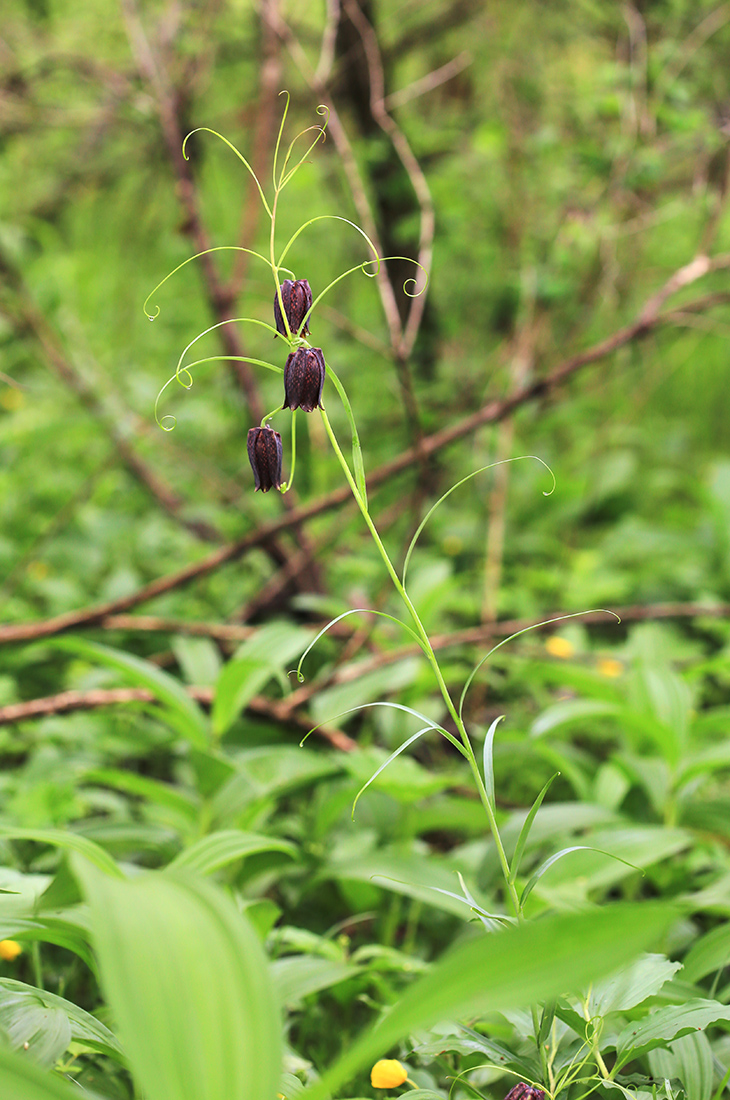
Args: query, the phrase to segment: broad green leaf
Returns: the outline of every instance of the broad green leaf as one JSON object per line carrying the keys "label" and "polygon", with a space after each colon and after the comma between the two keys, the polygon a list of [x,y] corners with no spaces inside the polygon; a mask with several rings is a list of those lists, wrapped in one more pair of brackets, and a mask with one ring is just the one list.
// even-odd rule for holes
{"label": "broad green leaf", "polygon": [[637,905],[616,905],[577,914],[557,914],[518,928],[481,936],[458,945],[439,960],[425,977],[414,983],[378,1024],[352,1043],[326,1076],[306,1093],[310,1100],[316,1100],[336,1090],[359,1069],[391,1048],[401,1037],[416,1028],[427,1027],[440,1019],[482,1014],[516,1008],[577,989],[631,960],[662,933],[675,914],[668,907],[652,903]]}
{"label": "broad green leaf", "polygon": [[281,1072],[280,1022],[266,962],[255,932],[226,895],[205,881],[177,877],[181,872],[149,873],[124,881],[110,878],[77,858],[73,864],[88,900],[103,989],[118,1026],[137,1086],[148,1100],[240,1100],[274,1096]]}
{"label": "broad green leaf", "polygon": [[653,1074],[657,1077],[670,1079],[678,1078],[684,1086],[687,1097],[693,1100],[710,1100],[713,1092],[713,1054],[708,1038],[704,1032],[692,1032],[672,1042],[669,1050],[655,1049],[648,1054],[649,1065]]}
{"label": "broad green leaf", "polygon": [[606,716],[617,717],[620,713],[622,708],[617,704],[606,701],[592,700],[571,700],[555,704],[543,711],[533,723],[530,732],[530,737],[541,737],[558,729],[567,728],[593,718]]}
{"label": "broad green leaf", "polygon": [[277,747],[256,748],[239,754],[233,759],[237,771],[217,791],[211,802],[213,822],[222,825],[239,823],[239,817],[245,811],[269,798],[273,799],[298,788],[306,787],[325,777],[338,773],[342,767],[333,757],[299,748]]}
{"label": "broad green leaf", "polygon": [[0,836],[9,839],[22,839],[35,841],[53,846],[82,855],[98,868],[108,874],[122,878],[122,873],[113,859],[102,847],[91,840],[74,832],[51,829],[40,830],[0,825]]}
{"label": "broad green leaf", "polygon": [[60,1008],[44,1005],[33,995],[5,998],[0,1006],[0,1026],[7,1036],[12,1049],[26,1051],[29,1058],[45,1068],[52,1067],[67,1049],[71,1041],[71,1029],[67,1015]]}
{"label": "broad green leaf", "polygon": [[368,883],[373,886],[420,900],[428,905],[453,913],[463,919],[468,912],[469,901],[453,893],[455,874],[437,857],[395,852],[384,850],[354,859],[335,859],[320,870],[319,874],[340,881],[354,880]]}
{"label": "broad green leaf", "polygon": [[[311,701],[311,714],[315,723],[330,721],[346,713],[353,712],[357,707],[372,703],[397,692],[411,685],[417,677],[422,666],[422,660],[417,657],[409,657],[402,660],[362,674],[356,680],[334,685],[315,694]],[[413,712],[418,719],[426,724],[432,724],[431,719]]]}
{"label": "broad green leaf", "polygon": [[211,716],[215,736],[222,737],[254,695],[258,694],[272,676],[281,675],[287,664],[304,651],[312,636],[312,632],[285,622],[273,622],[257,630],[254,636],[239,646],[233,658],[224,665],[217,680]]}
{"label": "broad green leaf", "polygon": [[438,1056],[444,1052],[455,1052],[466,1056],[477,1055],[486,1062],[490,1062],[496,1066],[515,1069],[524,1077],[531,1078],[539,1075],[540,1068],[537,1062],[517,1055],[501,1044],[467,1027],[462,1025],[457,1034],[441,1035],[436,1039],[426,1043],[417,1045],[413,1052],[423,1056]]}
{"label": "broad green leaf", "polygon": [[264,851],[280,851],[292,856],[296,855],[296,848],[290,843],[279,839],[237,830],[225,830],[205,836],[184,850],[168,865],[168,869],[187,868],[199,874],[208,874],[245,856]]}
{"label": "broad green leaf", "polygon": [[730,766],[730,742],[724,741],[720,744],[715,744],[701,751],[693,751],[682,763],[678,769],[676,777],[677,786],[682,786],[697,776],[711,773],[717,770],[727,770]]}
{"label": "broad green leaf", "polygon": [[661,954],[645,954],[629,966],[622,969],[594,986],[589,1001],[590,1017],[604,1016],[610,1012],[628,1010],[640,1004],[654,994],[683,967],[680,963],[672,962]]}
{"label": "broad green leaf", "polygon": [[125,673],[126,679],[134,684],[148,689],[176,720],[174,724],[179,732],[198,748],[208,748],[209,730],[207,719],[198,705],[188,694],[178,680],[151,663],[132,654],[78,638],[61,638],[52,643],[57,646],[76,653],[94,663],[101,663]]}
{"label": "broad green leaf", "polygon": [[[45,1072],[18,1053],[0,1049],[0,1095],[8,1100],[79,1100],[79,1089]],[[99,1100],[96,1095],[85,1091],[83,1100]]]}
{"label": "broad green leaf", "polygon": [[661,745],[665,757],[672,765],[677,763],[686,739],[692,703],[692,695],[687,683],[668,665],[639,661],[631,671],[628,682],[630,707],[631,712],[645,715],[653,724],[657,743]]}
{"label": "broad green leaf", "polygon": [[694,1031],[701,1031],[711,1024],[719,1020],[730,1020],[730,1007],[713,1000],[697,999],[678,1006],[671,1006],[654,1010],[643,1020],[628,1024],[620,1033],[617,1040],[617,1064],[619,1068],[640,1054],[664,1045],[668,1042]]}
{"label": "broad green leaf", "polygon": [[212,686],[218,677],[221,667],[221,657],[217,645],[209,638],[181,634],[173,637],[170,644],[185,679],[189,684],[196,685]]}
{"label": "broad green leaf", "polygon": [[171,784],[132,772],[114,768],[94,768],[85,774],[84,781],[103,785],[135,795],[169,812],[169,816],[172,823],[178,822],[190,825],[196,822],[199,812],[199,803],[195,796]]}
{"label": "broad green leaf", "polygon": [[684,960],[684,967],[683,978],[690,982],[697,982],[711,972],[724,968],[730,960],[730,924],[724,923],[715,928],[693,944]]}
{"label": "broad green leaf", "polygon": [[[621,820],[615,813],[595,804],[574,801],[543,804],[532,826],[525,850],[530,851],[549,842],[557,842],[575,833],[583,834],[585,829],[592,829],[617,823]],[[502,838],[507,850],[515,849],[518,839],[528,815],[522,810],[510,815],[507,821],[501,829]]]}
{"label": "broad green leaf", "polygon": [[211,716],[214,734],[219,738],[223,736],[252,698],[259,693],[275,672],[270,661],[266,658],[251,656],[246,656],[239,658],[233,658],[224,666],[217,681]]}
{"label": "broad green leaf", "polygon": [[271,975],[278,998],[282,1004],[289,1006],[295,1005],[308,995],[337,984],[360,973],[361,969],[350,964],[310,955],[292,955],[271,962]]}
{"label": "broad green leaf", "polygon": [[113,1033],[96,1018],[73,1003],[49,992],[9,978],[0,978],[0,990],[3,994],[3,1004],[14,998],[19,999],[26,997],[34,998],[49,1008],[62,1011],[68,1019],[70,1025],[72,1038],[85,1046],[108,1056],[123,1064],[127,1063],[122,1049]]}
{"label": "broad green leaf", "polygon": [[23,941],[37,941],[49,943],[65,948],[78,955],[91,970],[95,970],[95,962],[88,945],[88,935],[73,922],[53,917],[40,917],[34,918],[0,918],[0,939],[19,939]]}

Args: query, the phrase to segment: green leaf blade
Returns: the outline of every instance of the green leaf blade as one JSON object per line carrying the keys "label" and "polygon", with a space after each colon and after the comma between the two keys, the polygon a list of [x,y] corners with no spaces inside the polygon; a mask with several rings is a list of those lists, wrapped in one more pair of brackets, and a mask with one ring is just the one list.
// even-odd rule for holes
{"label": "green leaf blade", "polygon": [[167,872],[144,874],[133,880],[115,881],[78,859],[73,865],[89,903],[102,984],[120,1030],[138,1088],[150,1100],[238,1100],[275,1095],[281,1069],[280,1023],[268,969],[255,932],[224,894],[205,882]]}

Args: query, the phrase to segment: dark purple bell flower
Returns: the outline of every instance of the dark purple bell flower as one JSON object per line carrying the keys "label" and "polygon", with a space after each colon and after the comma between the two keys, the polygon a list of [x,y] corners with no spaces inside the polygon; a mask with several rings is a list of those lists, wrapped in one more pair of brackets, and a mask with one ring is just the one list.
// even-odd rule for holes
{"label": "dark purple bell flower", "polygon": [[[312,305],[312,292],[307,280],[294,280],[286,279],[281,285],[281,296],[291,336],[309,336],[309,331],[307,314]],[[274,298],[274,316],[276,329],[279,334],[286,336],[287,333],[279,302],[278,292]]]}
{"label": "dark purple bell flower", "polygon": [[301,347],[289,355],[284,370],[285,400],[283,407],[293,409],[301,408],[306,412],[310,412],[321,406],[321,399],[325,375],[325,363],[322,349]]}
{"label": "dark purple bell flower", "polygon": [[519,1082],[511,1089],[504,1100],[545,1100],[545,1095],[544,1091],[529,1085],[523,1082]]}
{"label": "dark purple bell flower", "polygon": [[247,441],[248,455],[255,478],[255,490],[265,492],[272,488],[279,489],[281,484],[282,452],[281,435],[270,427],[252,427],[248,432]]}

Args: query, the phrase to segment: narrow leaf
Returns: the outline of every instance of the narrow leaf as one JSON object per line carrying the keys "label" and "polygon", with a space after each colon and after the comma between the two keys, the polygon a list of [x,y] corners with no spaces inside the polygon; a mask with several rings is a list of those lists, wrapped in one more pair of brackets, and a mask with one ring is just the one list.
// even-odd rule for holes
{"label": "narrow leaf", "polygon": [[513,884],[515,882],[534,819],[551,785],[561,772],[555,772],[544,786],[532,806],[521,828],[516,845],[510,868],[509,882]]}
{"label": "narrow leaf", "polygon": [[551,866],[568,854],[575,851],[594,851],[607,856],[630,867],[635,870],[640,871],[635,865],[610,852],[592,846],[582,845],[575,845],[563,849],[547,859],[538,869],[525,886],[520,899],[520,906],[522,907],[539,880]]}
{"label": "narrow leaf", "polygon": [[488,799],[493,811],[496,809],[495,796],[495,788],[493,762],[493,744],[496,731],[499,722],[503,720],[504,715],[499,715],[491,724],[485,737],[483,752],[483,765],[485,784]]}

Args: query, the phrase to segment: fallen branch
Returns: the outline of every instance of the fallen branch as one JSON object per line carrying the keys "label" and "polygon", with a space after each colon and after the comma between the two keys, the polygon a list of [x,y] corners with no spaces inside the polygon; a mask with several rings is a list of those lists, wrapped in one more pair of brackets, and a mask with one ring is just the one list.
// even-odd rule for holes
{"label": "fallen branch", "polygon": [[[151,691],[141,688],[115,688],[84,691],[72,690],[46,697],[0,707],[0,726],[81,710],[90,710],[108,706],[135,703],[153,703],[158,701]],[[247,709],[258,715],[296,728],[298,732],[309,732],[313,726],[307,715],[296,714],[282,708],[279,703],[257,695],[248,702]],[[317,734],[342,751],[351,751],[358,746],[348,735],[333,727],[324,725],[317,728]],[[207,707],[212,703],[214,689],[206,687],[191,687],[187,689],[192,698]]]}
{"label": "fallen branch", "polygon": [[[622,623],[677,618],[696,618],[705,617],[730,618],[730,604],[723,603],[712,605],[676,602],[618,607],[609,612],[593,611],[570,615],[571,619],[587,625],[618,625],[613,615],[618,615]],[[294,710],[306,704],[311,697],[329,686],[352,682],[371,672],[414,656],[423,655],[420,646],[412,644],[378,652],[355,663],[339,666],[324,675],[302,685],[283,701],[283,705]],[[498,638],[510,637],[532,627],[539,627],[548,620],[567,617],[564,611],[532,619],[505,620],[500,622],[487,622],[477,626],[447,634],[433,635],[430,640],[435,651],[463,646],[488,644]],[[559,622],[544,626],[547,634],[560,627]]]}

